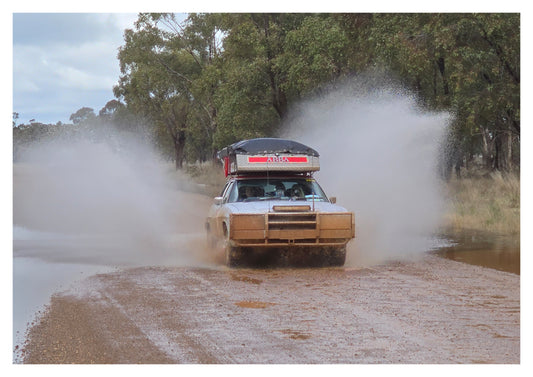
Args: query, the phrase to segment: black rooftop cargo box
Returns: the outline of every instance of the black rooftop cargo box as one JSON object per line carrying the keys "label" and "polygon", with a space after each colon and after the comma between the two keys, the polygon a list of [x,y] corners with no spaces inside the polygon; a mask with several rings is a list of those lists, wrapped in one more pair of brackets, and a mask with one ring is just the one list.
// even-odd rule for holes
{"label": "black rooftop cargo box", "polygon": [[238,142],[224,148],[218,152],[218,157],[224,162],[225,175],[247,172],[278,171],[289,172],[310,172],[319,170],[319,155],[317,151],[310,147],[295,141],[285,139],[273,138],[258,138]]}

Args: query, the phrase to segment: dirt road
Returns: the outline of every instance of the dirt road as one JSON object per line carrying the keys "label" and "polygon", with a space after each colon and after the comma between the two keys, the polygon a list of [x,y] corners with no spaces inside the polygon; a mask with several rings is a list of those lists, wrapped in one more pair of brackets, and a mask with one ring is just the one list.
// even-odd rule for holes
{"label": "dirt road", "polygon": [[418,261],[392,264],[369,268],[285,269],[218,269],[145,267],[92,276],[68,291],[53,296],[49,308],[29,333],[28,339],[21,352],[25,363],[520,363],[520,276],[427,255]]}
{"label": "dirt road", "polygon": [[[203,227],[210,198],[176,190],[177,182],[160,177],[145,184],[127,169],[108,165],[113,156],[105,155],[101,165],[80,167],[80,162],[91,161],[85,154],[77,159],[63,159],[47,168],[30,164],[14,165],[14,222],[24,234],[14,240],[14,265],[20,256],[43,261],[41,270],[50,271],[49,263],[81,263],[120,268],[117,272],[95,275],[52,297],[49,307],[30,330],[25,344],[15,350],[16,357],[26,363],[520,363],[520,276],[448,260],[427,254],[417,261],[383,265],[370,268],[351,267],[316,269],[228,269],[207,261],[201,250],[204,238]],[[132,265],[144,266],[148,263],[162,266],[127,268]],[[15,298],[27,291],[14,288]],[[177,229],[176,239],[165,241]]]}

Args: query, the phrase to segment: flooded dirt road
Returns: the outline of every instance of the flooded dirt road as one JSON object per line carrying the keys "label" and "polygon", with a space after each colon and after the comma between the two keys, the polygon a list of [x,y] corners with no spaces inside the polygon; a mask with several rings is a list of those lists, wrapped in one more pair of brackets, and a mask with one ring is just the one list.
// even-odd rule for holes
{"label": "flooded dirt road", "polygon": [[[426,253],[411,262],[390,263],[364,268],[350,262],[343,268],[305,269],[227,269],[203,251],[205,214],[213,199],[183,190],[183,182],[159,178],[146,184],[136,179],[135,170],[107,168],[109,158],[98,167],[63,164],[69,158],[45,168],[29,164],[14,165],[14,227],[13,250],[14,282],[14,338],[30,326],[23,342],[14,341],[14,363],[31,363],[440,363],[520,363],[520,275],[462,263]],[[132,178],[123,175],[116,177],[116,171],[131,172]],[[38,318],[28,320],[39,309]]]}
{"label": "flooded dirt road", "polygon": [[518,275],[461,263],[426,254],[420,260],[366,268],[283,269],[268,270],[254,269],[142,267],[92,276],[68,290],[53,296],[48,310],[31,330],[21,352],[25,363],[520,363],[520,296]]}

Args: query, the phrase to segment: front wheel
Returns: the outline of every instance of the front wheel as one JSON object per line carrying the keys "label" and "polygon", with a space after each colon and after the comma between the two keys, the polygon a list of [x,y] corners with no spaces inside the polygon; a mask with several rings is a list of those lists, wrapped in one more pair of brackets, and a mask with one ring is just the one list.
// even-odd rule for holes
{"label": "front wheel", "polygon": [[206,243],[209,250],[216,250],[217,246],[217,238],[208,230],[206,234]]}
{"label": "front wheel", "polygon": [[227,243],[225,249],[225,256],[226,266],[231,267],[236,267],[240,265],[242,261],[242,248],[229,245],[229,243]]}
{"label": "front wheel", "polygon": [[332,248],[330,252],[328,260],[328,264],[331,266],[342,266],[345,264],[346,258],[346,246],[339,248]]}

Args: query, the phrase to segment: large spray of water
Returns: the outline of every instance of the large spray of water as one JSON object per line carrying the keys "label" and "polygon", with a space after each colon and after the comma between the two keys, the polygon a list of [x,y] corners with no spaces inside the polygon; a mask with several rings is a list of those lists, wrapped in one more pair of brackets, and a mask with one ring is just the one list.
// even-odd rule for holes
{"label": "large spray of water", "polygon": [[[107,265],[197,264],[205,258],[203,224],[210,202],[208,197],[178,190],[188,179],[176,175],[170,164],[164,164],[145,143],[120,135],[120,144],[89,141],[57,141],[34,146],[26,151],[14,167],[14,219],[16,248],[20,255],[42,256],[59,261],[85,262]],[[321,155],[321,170],[316,176],[328,194],[338,196],[338,202],[356,214],[357,240],[350,244],[347,265],[361,266],[418,254],[431,248],[432,236],[439,226],[444,207],[437,170],[438,150],[450,118],[446,113],[428,113],[420,110],[413,95],[388,84],[376,84],[376,79],[360,78],[340,88],[301,104],[293,113],[282,136],[298,140],[318,150]]]}
{"label": "large spray of water", "polygon": [[147,144],[125,135],[116,135],[121,141],[117,144],[95,140],[88,135],[84,138],[66,141],[57,140],[33,145],[21,154],[19,161],[14,164],[14,234],[15,248],[19,256],[31,256],[53,261],[119,266],[123,265],[198,264],[197,254],[202,251],[204,236],[202,232],[208,199],[201,195],[182,191],[187,180],[176,173],[171,164],[164,164]]}
{"label": "large spray of water", "polygon": [[444,207],[443,197],[437,172],[437,158],[440,145],[450,118],[446,113],[426,113],[420,110],[413,95],[390,85],[378,84],[373,80],[361,78],[338,89],[301,104],[289,123],[283,136],[303,142],[318,150],[321,155],[321,171],[316,176],[327,193],[338,197],[338,203],[355,212],[357,237],[348,250],[347,264],[359,266],[412,256],[428,250],[433,242],[432,236],[440,224]]}

